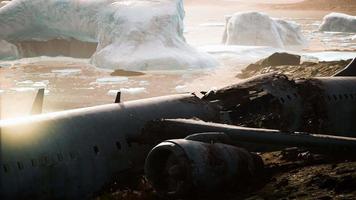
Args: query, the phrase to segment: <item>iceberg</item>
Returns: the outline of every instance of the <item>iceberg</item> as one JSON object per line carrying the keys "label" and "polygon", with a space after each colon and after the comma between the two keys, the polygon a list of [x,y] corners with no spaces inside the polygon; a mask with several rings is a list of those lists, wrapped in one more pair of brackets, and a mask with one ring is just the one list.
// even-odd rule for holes
{"label": "iceberg", "polygon": [[18,50],[16,46],[4,40],[0,40],[0,59],[3,60],[8,60],[15,59],[19,58],[19,54]]}
{"label": "iceberg", "polygon": [[353,16],[341,13],[330,13],[323,18],[323,21],[319,28],[320,31],[339,32],[349,32],[356,33],[356,16]]}
{"label": "iceberg", "polygon": [[91,62],[98,67],[110,69],[137,70],[158,70],[200,68],[208,68],[217,65],[217,61],[207,54],[194,49],[186,43],[183,34],[183,21],[184,17],[183,0],[88,0],[84,1],[72,0],[14,0],[0,8],[0,40],[4,40],[14,44],[19,42],[30,41],[36,41],[41,42],[59,39],[66,40],[76,40],[91,43],[97,43],[97,47],[91,58]]}
{"label": "iceberg", "polygon": [[225,32],[224,30],[223,42],[227,45],[237,45],[260,46],[267,46],[279,48],[302,48],[307,44],[306,40],[301,32],[300,26],[297,23],[280,19],[274,19],[270,17],[266,14],[259,12],[239,12],[227,17],[226,18]]}

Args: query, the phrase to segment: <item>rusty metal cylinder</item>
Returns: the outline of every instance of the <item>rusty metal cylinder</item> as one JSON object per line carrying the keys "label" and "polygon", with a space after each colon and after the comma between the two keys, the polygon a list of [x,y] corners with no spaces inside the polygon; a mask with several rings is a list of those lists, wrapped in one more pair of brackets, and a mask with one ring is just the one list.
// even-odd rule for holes
{"label": "rusty metal cylinder", "polygon": [[151,150],[146,160],[145,167],[145,173],[148,179],[159,193],[168,196],[183,196],[192,192],[197,192],[207,194],[231,188],[241,184],[245,184],[257,175],[263,167],[263,162],[260,156],[239,148],[227,144],[217,143],[212,144],[182,139],[177,140],[169,140],[161,143]]}

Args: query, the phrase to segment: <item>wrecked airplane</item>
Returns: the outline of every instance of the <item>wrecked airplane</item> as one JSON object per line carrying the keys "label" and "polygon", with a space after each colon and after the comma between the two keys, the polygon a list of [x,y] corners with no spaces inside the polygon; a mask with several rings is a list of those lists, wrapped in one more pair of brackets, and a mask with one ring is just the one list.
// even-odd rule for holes
{"label": "wrecked airplane", "polygon": [[356,146],[354,117],[356,113],[356,77],[338,77],[291,80],[280,74],[267,74],[245,80],[235,85],[218,90],[196,94],[181,94],[120,103],[120,95],[117,96],[115,103],[99,106],[39,115],[42,94],[37,95],[32,114],[39,114],[24,118],[4,120],[0,120],[1,142],[1,199],[22,199],[27,198],[58,199],[89,198],[107,184],[117,181],[123,181],[134,174],[142,173],[143,170],[158,192],[165,195],[180,196],[188,193],[193,190],[200,191],[214,191],[220,188],[238,184],[242,179],[245,185],[263,170],[263,162],[259,155],[251,152],[265,151],[271,148],[304,147],[321,152],[334,153],[355,150]]}

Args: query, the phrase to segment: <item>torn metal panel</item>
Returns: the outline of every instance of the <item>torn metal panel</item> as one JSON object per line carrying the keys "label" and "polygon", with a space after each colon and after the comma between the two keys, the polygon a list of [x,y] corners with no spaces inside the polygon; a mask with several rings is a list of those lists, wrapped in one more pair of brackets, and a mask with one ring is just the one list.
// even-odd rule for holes
{"label": "torn metal panel", "polygon": [[343,70],[335,74],[334,76],[356,76],[356,58],[354,58]]}
{"label": "torn metal panel", "polygon": [[[231,124],[253,127],[275,128],[278,129],[294,131],[298,128],[298,124],[297,120],[301,113],[301,102],[299,97],[298,99],[298,92],[296,84],[293,80],[289,80],[286,76],[279,74],[267,74],[248,79],[235,85],[227,87],[217,91],[208,93],[203,99],[209,100],[217,104],[221,107],[222,114],[225,118],[224,121]],[[226,117],[227,112],[230,118]]]}
{"label": "torn metal panel", "polygon": [[356,124],[352,122],[356,113],[356,108],[355,104],[356,98],[356,78],[339,78],[335,77],[327,78],[320,78],[289,80],[286,76],[279,74],[266,74],[242,81],[238,84],[207,93],[203,98],[219,106],[221,110],[221,120],[226,123],[250,127],[263,128],[269,128],[287,131],[297,131],[319,133],[330,133],[349,136],[356,135],[351,132],[356,132]]}

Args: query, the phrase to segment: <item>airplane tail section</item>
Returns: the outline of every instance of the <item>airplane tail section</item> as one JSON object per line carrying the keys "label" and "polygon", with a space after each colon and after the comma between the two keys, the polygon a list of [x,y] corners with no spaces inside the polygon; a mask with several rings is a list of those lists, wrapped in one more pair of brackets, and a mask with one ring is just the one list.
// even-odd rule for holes
{"label": "airplane tail section", "polygon": [[356,76],[356,58],[354,58],[343,70],[335,74],[334,76]]}
{"label": "airplane tail section", "polygon": [[32,106],[31,115],[41,114],[42,112],[43,103],[44,95],[44,89],[39,89],[34,101],[33,105]]}

